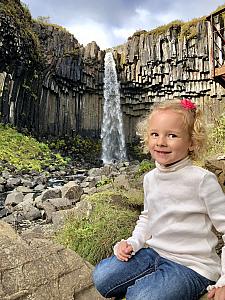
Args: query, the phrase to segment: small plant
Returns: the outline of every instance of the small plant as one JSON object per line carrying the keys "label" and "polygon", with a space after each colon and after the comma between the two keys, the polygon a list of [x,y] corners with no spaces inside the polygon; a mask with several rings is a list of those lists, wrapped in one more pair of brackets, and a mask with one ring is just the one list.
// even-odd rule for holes
{"label": "small plant", "polygon": [[105,178],[103,179],[98,181],[96,185],[96,187],[100,187],[111,183],[113,182],[113,179],[111,178]]}
{"label": "small plant", "polygon": [[155,164],[151,161],[146,159],[144,160],[140,163],[138,171],[136,175],[136,176],[140,176],[145,173],[149,171],[155,167]]}

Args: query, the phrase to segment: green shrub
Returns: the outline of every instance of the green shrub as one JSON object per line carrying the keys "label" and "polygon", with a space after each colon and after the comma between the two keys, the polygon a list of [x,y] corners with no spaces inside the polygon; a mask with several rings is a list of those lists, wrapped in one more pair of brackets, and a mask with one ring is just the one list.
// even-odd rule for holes
{"label": "green shrub", "polygon": [[214,125],[210,128],[209,132],[208,147],[206,156],[210,156],[214,154],[224,154],[225,152],[225,114],[223,114],[217,119],[215,119]]}
{"label": "green shrub", "polygon": [[101,150],[101,144],[99,140],[86,137],[82,137],[79,135],[77,135],[73,137],[68,136],[67,135],[65,139],[55,139],[47,142],[50,148],[51,149],[60,153],[64,156],[68,156],[76,160],[79,160],[79,158],[84,158],[85,162],[89,162],[91,163],[95,161],[95,160],[99,158],[100,160]]}
{"label": "green shrub", "polygon": [[155,167],[155,166],[154,162],[153,162],[149,160],[146,159],[144,160],[140,163],[138,171],[136,175],[136,176],[140,176],[145,173],[149,171]]}
{"label": "green shrub", "polygon": [[67,246],[75,251],[86,260],[93,264],[95,264],[104,258],[112,254],[112,248],[115,243],[123,238],[130,236],[139,214],[137,210],[126,208],[123,204],[112,200],[113,196],[115,196],[115,192],[107,191],[108,192],[97,193],[88,197],[88,201],[93,204],[93,209],[89,217],[90,218],[80,218],[72,217],[68,218],[64,227],[56,236],[57,241]]}

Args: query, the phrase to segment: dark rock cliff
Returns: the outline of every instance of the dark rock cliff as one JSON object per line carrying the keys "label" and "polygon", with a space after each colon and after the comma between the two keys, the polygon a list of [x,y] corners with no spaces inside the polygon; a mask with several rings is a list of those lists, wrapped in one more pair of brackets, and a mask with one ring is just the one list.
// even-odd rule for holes
{"label": "dark rock cliff", "polygon": [[[104,51],[101,51],[94,41],[85,47],[79,44],[75,37],[59,26],[38,23],[33,21],[28,11],[20,4],[19,0],[0,0],[0,102],[1,122],[11,123],[20,129],[25,128],[38,136],[61,136],[78,134],[95,137],[99,137],[101,128],[103,99]],[[112,49],[117,64],[118,74],[121,86],[121,98],[125,130],[127,140],[131,140],[135,135],[136,124],[141,117],[147,113],[153,102],[174,98],[189,97],[197,101],[206,107],[213,105],[218,112],[223,111],[225,92],[221,86],[213,81],[210,77],[209,69],[207,23],[203,18],[190,24],[176,22],[151,32],[138,32],[128,39],[127,43]],[[224,21],[218,20],[222,24]]]}
{"label": "dark rock cliff", "polygon": [[20,129],[25,128],[38,136],[61,136],[67,134],[71,135],[77,133],[92,136],[99,136],[101,124],[103,89],[103,68],[104,52],[100,50],[95,41],[84,47],[79,44],[75,37],[59,26],[43,24],[32,21],[30,16],[17,0],[4,1],[0,5],[0,51],[1,55],[0,64],[0,79],[2,83],[0,91],[1,120],[6,123],[10,122]]}

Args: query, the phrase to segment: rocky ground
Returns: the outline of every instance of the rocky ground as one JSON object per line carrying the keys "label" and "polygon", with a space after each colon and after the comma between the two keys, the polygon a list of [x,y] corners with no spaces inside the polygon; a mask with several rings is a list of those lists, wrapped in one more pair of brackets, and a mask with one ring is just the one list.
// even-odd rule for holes
{"label": "rocky ground", "polygon": [[53,168],[47,172],[40,173],[32,171],[26,173],[11,171],[3,171],[0,177],[1,204],[0,205],[0,218],[4,221],[10,224],[19,231],[37,224],[46,224],[53,223],[58,227],[60,220],[65,213],[72,209],[78,210],[83,210],[86,205],[84,201],[86,195],[92,194],[99,191],[112,187],[112,183],[116,187],[122,187],[126,189],[135,188],[142,189],[142,178],[135,180],[135,186],[131,187],[131,182],[137,173],[139,168],[139,163],[135,161],[131,163],[126,162],[103,166],[98,168],[84,169],[71,167],[63,170],[57,170]]}
{"label": "rocky ground", "polygon": [[[60,215],[60,212],[74,208],[79,206],[86,195],[94,193],[113,186],[117,187],[121,187],[127,190],[133,188],[142,189],[142,176],[138,179],[137,175],[140,165],[137,160],[132,162],[124,162],[92,168],[79,168],[71,165],[63,169],[58,169],[55,167],[50,168],[41,173],[35,171],[23,172],[17,172],[13,169],[8,168],[8,170],[1,173],[0,178],[0,218],[5,221],[12,224],[16,229],[29,227],[33,223],[38,223],[42,224],[49,223],[56,219],[55,215]],[[214,172],[217,176],[222,188],[225,188],[225,156],[218,156],[220,157],[210,159],[206,161],[206,168]]]}
{"label": "rocky ground", "polygon": [[[134,194],[142,189],[143,175],[137,176],[140,166],[138,162],[112,164],[93,168],[76,168],[72,166],[63,170],[52,169],[42,173],[32,172],[25,173],[13,170],[3,171],[0,177],[1,204],[0,215],[0,230],[2,261],[2,278],[0,286],[0,299],[16,299],[20,296],[27,300],[32,299],[62,299],[62,293],[65,300],[78,299],[82,300],[91,299],[103,299],[92,286],[91,277],[92,267],[74,252],[54,243],[51,238],[54,234],[64,223],[65,218],[70,214],[82,216],[88,216],[92,209],[92,205],[85,200],[86,196],[104,190],[115,188],[122,188]],[[225,156],[206,161],[206,167],[217,175],[222,188],[225,188]],[[217,249],[219,254],[222,244],[221,238]],[[17,232],[12,231],[8,224],[12,225]],[[207,299],[206,295],[200,299]],[[222,237],[218,232],[218,238]],[[63,257],[64,263],[60,263]],[[69,266],[66,270],[64,265]]]}

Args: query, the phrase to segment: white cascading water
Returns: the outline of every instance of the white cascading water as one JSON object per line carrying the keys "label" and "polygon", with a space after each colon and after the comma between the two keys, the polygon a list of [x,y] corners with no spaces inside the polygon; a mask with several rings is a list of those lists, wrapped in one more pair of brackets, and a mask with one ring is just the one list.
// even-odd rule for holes
{"label": "white cascading water", "polygon": [[117,79],[117,75],[115,63],[113,56],[111,52],[107,52],[105,56],[105,62],[104,85],[104,97],[103,120],[101,133],[102,143],[102,159],[104,164],[108,164],[117,161],[122,161],[126,160],[126,149],[123,128],[122,111],[121,113],[120,101],[119,84]]}

